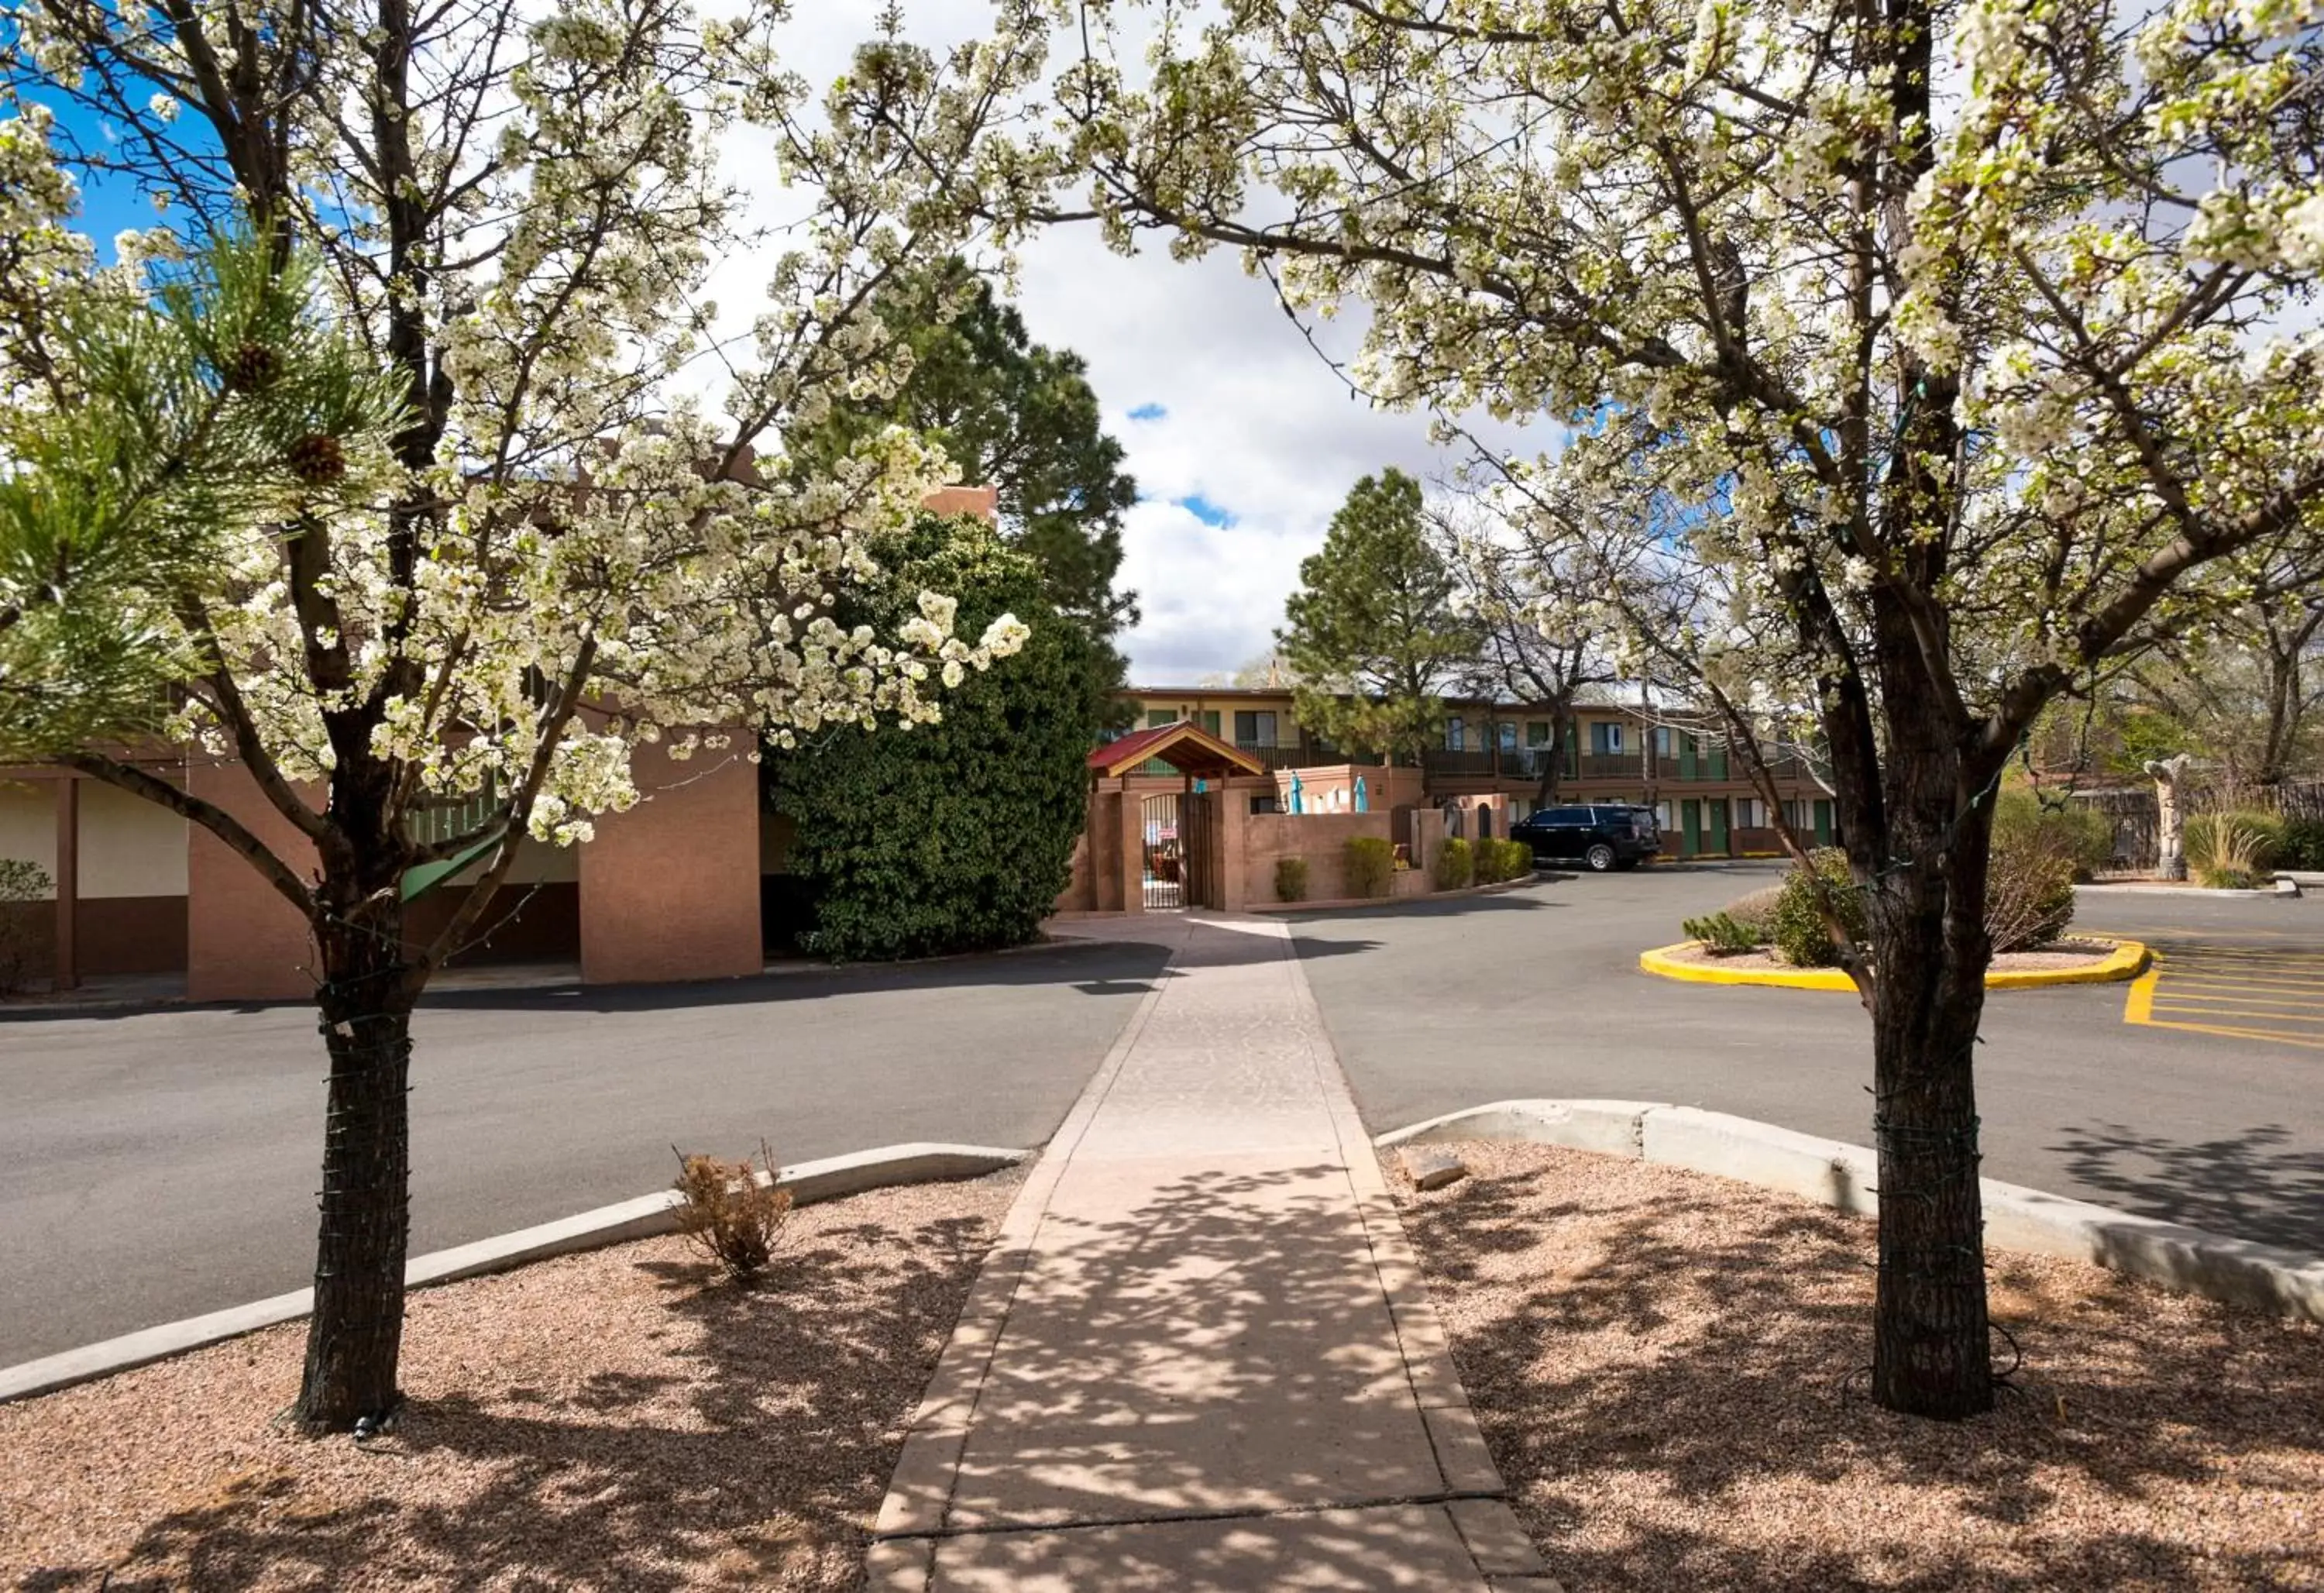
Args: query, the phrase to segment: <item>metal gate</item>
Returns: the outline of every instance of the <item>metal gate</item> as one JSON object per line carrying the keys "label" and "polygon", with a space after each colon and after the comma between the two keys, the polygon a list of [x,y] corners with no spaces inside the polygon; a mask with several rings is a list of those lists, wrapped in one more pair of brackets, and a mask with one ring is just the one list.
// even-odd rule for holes
{"label": "metal gate", "polygon": [[1183,897],[1185,905],[1218,909],[1221,905],[1212,865],[1218,805],[1223,798],[1217,793],[1191,793],[1182,801],[1182,842],[1180,864],[1185,881]]}
{"label": "metal gate", "polygon": [[1174,793],[1144,796],[1140,801],[1141,835],[1143,857],[1143,906],[1147,911],[1176,910],[1187,905],[1185,889],[1185,858],[1180,825],[1180,797]]}

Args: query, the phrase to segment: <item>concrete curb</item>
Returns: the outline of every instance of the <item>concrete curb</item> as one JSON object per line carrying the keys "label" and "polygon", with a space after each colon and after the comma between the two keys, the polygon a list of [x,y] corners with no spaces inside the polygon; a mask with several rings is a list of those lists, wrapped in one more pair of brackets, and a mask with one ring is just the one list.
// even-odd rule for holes
{"label": "concrete curb", "polygon": [[[1834,968],[1791,970],[1728,968],[1713,963],[1682,961],[1676,955],[1702,943],[1691,940],[1641,952],[1638,964],[1643,972],[1680,982],[1855,993],[1855,985],[1843,971]],[[1988,970],[1984,980],[1988,990],[2125,982],[2135,979],[2147,966],[2150,949],[2141,941],[2103,937],[2113,941],[2116,950],[2097,963],[2064,969]]]}
{"label": "concrete curb", "polygon": [[2077,893],[2143,896],[2157,898],[2190,897],[2230,900],[2269,900],[2285,894],[2297,895],[2297,881],[2292,893],[2282,892],[2273,884],[2264,888],[2231,889],[2156,882],[2133,884],[2079,883],[2073,887]]}
{"label": "concrete curb", "polygon": [[[1873,1150],[1720,1113],[1642,1100],[1507,1100],[1418,1123],[1378,1137],[1379,1147],[1475,1140],[1547,1144],[1685,1168],[1789,1193],[1842,1211],[1868,1216],[1877,1211],[1877,1157]],[[2181,1291],[2324,1322],[2324,1256],[2244,1241],[1988,1179],[1980,1181],[1987,1240],[1998,1247],[2083,1260]]]}
{"label": "concrete curb", "polygon": [[[0,1369],[0,1403],[48,1393],[303,1317],[311,1310],[311,1290],[302,1290],[149,1329]],[[675,1192],[663,1191],[408,1260],[406,1287],[418,1288],[508,1270],[530,1262],[676,1232]],[[792,1192],[794,1206],[811,1205],[878,1189],[978,1177],[1023,1162],[1031,1153],[1019,1150],[935,1143],[912,1143],[804,1162],[782,1169],[778,1183]]]}

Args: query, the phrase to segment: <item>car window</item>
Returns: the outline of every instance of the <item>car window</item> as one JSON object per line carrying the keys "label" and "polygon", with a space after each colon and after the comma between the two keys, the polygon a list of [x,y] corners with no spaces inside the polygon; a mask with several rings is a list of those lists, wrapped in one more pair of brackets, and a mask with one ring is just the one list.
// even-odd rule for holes
{"label": "car window", "polygon": [[1551,810],[1545,821],[1552,824],[1568,826],[1588,826],[1594,822],[1591,809],[1579,807],[1563,807]]}

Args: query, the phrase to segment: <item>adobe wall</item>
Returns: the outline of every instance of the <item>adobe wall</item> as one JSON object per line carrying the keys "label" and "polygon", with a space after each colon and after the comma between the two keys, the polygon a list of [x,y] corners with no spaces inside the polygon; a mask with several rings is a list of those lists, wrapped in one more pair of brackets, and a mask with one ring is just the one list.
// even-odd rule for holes
{"label": "adobe wall", "polygon": [[1375,810],[1360,813],[1245,814],[1222,825],[1222,851],[1234,874],[1227,882],[1229,908],[1280,903],[1275,881],[1275,864],[1283,857],[1304,857],[1309,861],[1305,901],[1329,901],[1351,896],[1345,864],[1346,843],[1360,835],[1389,839],[1392,816],[1387,811]]}
{"label": "adobe wall", "polygon": [[[302,999],[313,996],[318,976],[314,946],[304,916],[263,879],[255,868],[200,825],[189,825],[186,866],[187,995],[193,1001]],[[187,765],[187,792],[230,814],[303,880],[318,873],[315,851],[307,838],[265,798],[244,764],[197,759]],[[320,793],[302,787],[299,797],[311,804]]]}
{"label": "adobe wall", "polygon": [[759,880],[761,852],[758,767],[743,755],[747,739],[739,734],[728,750],[700,749],[687,762],[672,762],[663,746],[638,747],[632,755],[632,776],[644,799],[627,812],[597,816],[595,838],[579,848],[578,931],[584,983],[599,984],[715,978],[755,974],[763,968]]}

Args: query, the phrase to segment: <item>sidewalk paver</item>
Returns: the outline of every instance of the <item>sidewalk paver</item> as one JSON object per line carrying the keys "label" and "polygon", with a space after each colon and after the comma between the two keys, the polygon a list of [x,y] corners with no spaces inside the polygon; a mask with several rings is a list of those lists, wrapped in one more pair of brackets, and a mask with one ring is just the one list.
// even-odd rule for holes
{"label": "sidewalk paver", "polygon": [[875,1529],[871,1586],[883,1593],[998,1589],[1553,1589],[1508,1508],[1284,925],[1192,917],[1148,929],[1176,940],[1174,960],[1027,1181],[927,1393]]}

